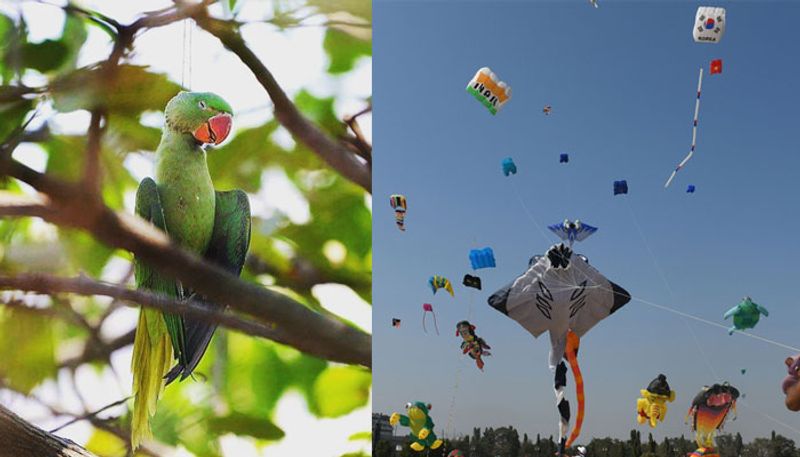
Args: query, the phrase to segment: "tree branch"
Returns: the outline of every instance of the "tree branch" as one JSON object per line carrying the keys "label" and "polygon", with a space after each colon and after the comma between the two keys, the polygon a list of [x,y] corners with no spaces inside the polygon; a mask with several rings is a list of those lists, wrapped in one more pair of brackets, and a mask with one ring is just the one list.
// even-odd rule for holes
{"label": "tree branch", "polygon": [[[58,277],[44,274],[22,274],[14,276],[0,275],[0,289],[34,292],[49,295],[64,293],[71,293],[89,296],[93,295],[110,297],[134,304],[157,309],[162,311],[182,314],[191,318],[219,324],[223,326],[249,335],[263,337],[284,344],[286,338],[282,331],[260,323],[248,321],[226,312],[207,308],[190,301],[178,301],[162,295],[142,290],[129,289],[118,285],[97,281],[84,276],[69,278]],[[129,338],[128,333],[115,340],[110,345],[123,347]],[[132,334],[129,339],[132,343]]]}
{"label": "tree branch", "polygon": [[95,457],[95,456],[71,441],[46,432],[27,422],[0,404],[0,457]]}
{"label": "tree branch", "polygon": [[199,26],[219,39],[225,47],[238,56],[249,69],[264,88],[273,102],[276,119],[297,139],[308,147],[342,175],[371,193],[371,167],[360,159],[342,144],[330,137],[304,116],[291,101],[270,72],[257,56],[252,52],[236,29],[236,24],[209,17],[205,9],[196,11],[192,16]]}

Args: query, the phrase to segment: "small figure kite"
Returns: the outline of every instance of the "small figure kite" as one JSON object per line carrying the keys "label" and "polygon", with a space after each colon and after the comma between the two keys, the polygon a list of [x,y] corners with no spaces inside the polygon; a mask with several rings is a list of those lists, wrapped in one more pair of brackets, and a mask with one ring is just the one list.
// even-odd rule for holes
{"label": "small figure kite", "polygon": [[458,323],[456,327],[456,336],[461,336],[463,340],[461,347],[463,353],[468,354],[475,361],[478,368],[483,372],[484,363],[481,356],[490,356],[491,354],[486,350],[491,348],[484,340],[476,335],[475,330],[476,327],[465,320]]}
{"label": "small figure kite", "polygon": [[466,88],[467,92],[473,95],[479,101],[494,115],[498,112],[511,97],[511,88],[504,82],[499,80],[498,76],[487,67],[482,67],[469,82]]}
{"label": "small figure kite", "polygon": [[689,193],[694,193],[696,188],[695,189],[695,185],[688,185],[686,192]]}
{"label": "small figure kite", "polygon": [[508,177],[509,175],[517,173],[517,168],[511,157],[503,159],[501,165],[502,165],[502,169],[504,176]]}
{"label": "small figure kite", "polygon": [[483,249],[475,249],[471,250],[469,256],[471,264],[473,270],[484,268],[495,268],[496,264],[492,248],[487,247]]}
{"label": "small figure kite", "polygon": [[729,335],[731,335],[737,330],[753,329],[760,319],[760,315],[769,316],[768,310],[760,305],[752,301],[750,297],[745,297],[739,304],[727,311],[724,315],[724,320],[732,316],[734,325],[729,330]]}
{"label": "small figure kite", "polygon": [[548,229],[557,235],[561,240],[570,242],[569,243],[570,248],[575,241],[581,242],[597,231],[597,227],[586,224],[577,219],[573,222],[569,221],[569,219],[565,219],[563,223],[548,226]]}
{"label": "small figure kite", "polygon": [[476,289],[481,290],[481,281],[480,277],[474,276],[467,274],[466,274],[463,279],[463,285],[467,287],[475,288]]}
{"label": "small figure kite", "polygon": [[782,390],[785,395],[785,404],[788,409],[795,412],[800,411],[800,354],[798,354],[793,357],[788,357],[784,360],[787,367],[788,374],[784,379],[782,385]]}
{"label": "small figure kite", "polygon": [[716,431],[722,429],[730,410],[733,410],[734,418],[736,413],[736,401],[739,396],[739,391],[727,383],[714,385],[710,387],[706,386],[696,396],[693,400],[690,408],[687,413],[686,419],[692,418],[691,428],[696,434],[696,443],[702,448],[714,448],[714,438]]}
{"label": "small figure kite", "polygon": [[618,181],[614,181],[613,187],[613,191],[614,195],[625,194],[629,193],[628,192],[628,188],[627,181],[625,180],[622,180]]}
{"label": "small figure kite", "polygon": [[442,445],[442,440],[437,438],[434,432],[434,424],[429,414],[429,410],[433,407],[420,401],[413,403],[406,403],[407,416],[396,412],[391,415],[389,421],[391,427],[399,424],[410,428],[411,432],[409,436],[412,442],[409,446],[418,453],[428,447],[435,450]]}
{"label": "small figure kite", "polygon": [[[589,264],[585,257],[580,255],[573,256],[572,249],[562,244],[551,246],[544,256],[534,256],[530,261],[527,271],[493,294],[488,300],[489,305],[516,321],[536,338],[549,331],[551,347],[548,364],[555,375],[554,383],[557,407],[560,418],[559,441],[559,455],[563,455],[564,451],[579,436],[584,414],[583,381],[577,359],[580,338],[599,322],[629,302],[631,298],[628,292],[606,278]],[[568,439],[570,412],[569,402],[565,398],[566,377],[567,369],[564,358],[569,362],[576,382],[578,412],[574,429]]]}
{"label": "small figure kite", "polygon": [[693,30],[693,37],[695,42],[718,43],[724,34],[726,21],[726,12],[724,8],[702,6],[697,9],[695,22]]}
{"label": "small figure kite", "polygon": [[566,153],[561,153],[560,156],[560,163],[568,163],[569,161],[569,155]]}
{"label": "small figure kite", "polygon": [[395,194],[390,197],[390,202],[391,206],[395,211],[396,224],[401,231],[405,231],[404,225],[404,221],[407,205],[405,196],[399,194]]}
{"label": "small figure kite", "polygon": [[703,69],[701,66],[699,73],[699,77],[698,81],[696,103],[693,122],[692,137],[692,141],[689,153],[677,166],[668,179],[665,184],[665,188],[669,187],[677,173],[677,172],[681,170],[692,157],[695,151],[696,145],[698,121],[703,74]]}
{"label": "small figure kite", "polygon": [[721,74],[722,72],[722,60],[720,59],[715,59],[717,60],[712,60],[710,64],[710,74],[712,75],[717,74]]}
{"label": "small figure kite", "polygon": [[464,453],[461,451],[457,449],[453,449],[448,455],[448,457],[466,457]]}
{"label": "small figure kite", "polygon": [[451,283],[446,277],[435,275],[430,277],[428,282],[434,294],[440,289],[443,288],[454,298],[454,291]]}
{"label": "small figure kite", "polygon": [[551,105],[547,105],[545,106],[544,106],[543,110],[542,110],[545,115],[549,115],[551,113],[552,109]]}
{"label": "small figure kite", "polygon": [[648,421],[651,428],[655,428],[658,422],[663,422],[667,412],[667,407],[666,403],[674,401],[675,397],[675,392],[671,390],[664,374],[659,374],[647,387],[639,392],[643,396],[637,400],[637,420],[640,425]]}
{"label": "small figure kite", "polygon": [[431,304],[425,303],[423,306],[423,329],[425,333],[427,333],[426,324],[426,316],[429,311],[433,317],[436,333],[439,336],[438,325],[435,313]]}
{"label": "small figure kite", "polygon": [[397,318],[392,318],[392,326],[395,328],[400,328],[401,324],[401,320]]}

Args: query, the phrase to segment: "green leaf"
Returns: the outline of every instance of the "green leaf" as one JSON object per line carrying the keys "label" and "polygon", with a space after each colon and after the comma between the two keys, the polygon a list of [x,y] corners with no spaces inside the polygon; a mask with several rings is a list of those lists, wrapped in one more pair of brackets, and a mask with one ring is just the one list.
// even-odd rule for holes
{"label": "green leaf", "polygon": [[372,377],[369,371],[361,368],[350,366],[335,366],[329,368],[318,377],[314,387],[315,394],[319,408],[318,415],[322,417],[339,417],[367,404]]}
{"label": "green leaf", "polygon": [[279,440],[285,436],[285,432],[272,422],[262,417],[256,417],[244,414],[234,413],[224,417],[214,417],[209,420],[209,429],[213,432],[222,435],[226,433],[232,433],[239,436],[248,436],[258,439],[272,441]]}
{"label": "green leaf", "polygon": [[127,443],[112,433],[99,429],[95,429],[85,447],[85,449],[99,456],[108,457],[125,457],[127,454]]}
{"label": "green leaf", "polygon": [[26,119],[26,115],[33,107],[33,100],[20,99],[15,101],[6,103],[0,103],[0,142],[5,141],[12,132],[20,126]]}
{"label": "green leaf", "polygon": [[27,394],[42,381],[52,376],[56,373],[53,332],[51,319],[42,314],[28,310],[4,307],[0,312],[0,358],[3,362],[0,366],[0,379],[14,390]]}
{"label": "green leaf", "polygon": [[65,20],[64,26],[61,39],[67,47],[67,52],[64,58],[64,64],[57,70],[60,72],[70,71],[75,69],[81,48],[87,39],[88,35],[84,21],[78,16],[71,14],[67,14]]}
{"label": "green leaf", "polygon": [[314,96],[306,90],[301,90],[295,98],[295,103],[300,111],[307,117],[325,130],[333,136],[337,137],[341,136],[345,133],[346,128],[343,122],[336,117],[333,107],[334,98],[318,98]]}
{"label": "green leaf", "polygon": [[327,71],[332,74],[341,74],[351,71],[354,67],[357,60],[361,57],[370,56],[372,52],[371,41],[361,40],[351,35],[336,29],[328,29],[325,36],[323,46],[330,59],[330,62]]}
{"label": "green leaf", "polygon": [[109,80],[106,73],[100,68],[80,69],[56,80],[50,85],[55,109],[61,112],[70,112],[81,109],[91,110],[104,105],[109,112],[126,114],[130,116],[137,116],[144,111],[162,111],[170,99],[180,91],[180,86],[169,80],[166,75],[149,72],[145,66],[119,65],[115,80]]}
{"label": "green leaf", "polygon": [[319,11],[325,14],[331,14],[339,12],[345,12],[362,18],[371,21],[372,16],[372,12],[371,8],[372,4],[372,0],[309,0],[308,2],[309,6],[316,6]]}
{"label": "green leaf", "polygon": [[22,64],[24,67],[34,69],[42,73],[50,72],[65,64],[69,49],[62,41],[49,40],[45,40],[39,43],[27,43],[22,46],[21,50]]}
{"label": "green leaf", "polygon": [[363,441],[361,440],[371,441],[372,437],[372,432],[368,431],[364,431],[362,432],[358,432],[350,436],[349,439],[351,441]]}
{"label": "green leaf", "polygon": [[115,250],[97,241],[90,235],[83,231],[67,229],[61,229],[60,233],[60,237],[64,244],[70,259],[71,265],[75,273],[83,271],[94,277],[99,277],[104,267],[111,257]]}

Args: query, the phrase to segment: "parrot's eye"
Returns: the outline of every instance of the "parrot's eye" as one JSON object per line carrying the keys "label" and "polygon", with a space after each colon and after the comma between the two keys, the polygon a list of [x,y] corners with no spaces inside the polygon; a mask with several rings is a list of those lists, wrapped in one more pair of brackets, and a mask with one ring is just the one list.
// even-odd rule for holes
{"label": "parrot's eye", "polygon": [[207,106],[205,102],[201,100],[201,101],[198,102],[198,106],[202,109],[204,110],[207,109]]}

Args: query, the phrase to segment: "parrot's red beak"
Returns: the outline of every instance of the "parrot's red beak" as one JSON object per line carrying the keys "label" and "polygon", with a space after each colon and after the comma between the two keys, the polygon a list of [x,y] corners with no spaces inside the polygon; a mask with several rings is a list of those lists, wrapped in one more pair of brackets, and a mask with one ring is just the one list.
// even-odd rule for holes
{"label": "parrot's red beak", "polygon": [[212,144],[217,145],[221,143],[226,139],[230,132],[232,127],[232,119],[230,115],[226,113],[221,113],[209,119],[193,133],[194,137],[200,142],[206,144]]}

